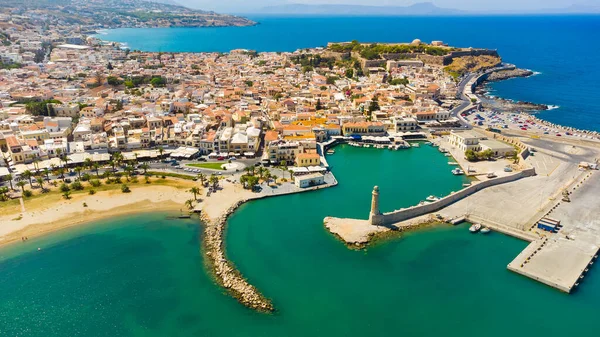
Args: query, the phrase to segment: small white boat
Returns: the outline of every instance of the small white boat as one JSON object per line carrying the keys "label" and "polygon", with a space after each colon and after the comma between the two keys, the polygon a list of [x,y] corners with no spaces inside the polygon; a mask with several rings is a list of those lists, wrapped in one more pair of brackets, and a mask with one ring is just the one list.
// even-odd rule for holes
{"label": "small white boat", "polygon": [[412,147],[416,147],[416,148],[420,147],[419,143],[415,143],[411,144]]}
{"label": "small white boat", "polygon": [[471,185],[471,183],[463,183],[462,185],[463,187],[467,187]]}
{"label": "small white boat", "polygon": [[487,234],[492,231],[491,230],[491,229],[487,227],[484,227],[479,231],[483,234]]}
{"label": "small white boat", "polygon": [[431,195],[427,197],[426,200],[426,201],[433,202],[440,200],[440,198],[433,195]]}
{"label": "small white boat", "polygon": [[449,153],[444,153],[444,156],[446,157],[450,157],[453,156]]}
{"label": "small white boat", "polygon": [[456,162],[448,162],[448,165],[456,166],[460,164]]}
{"label": "small white boat", "polygon": [[453,173],[451,174],[458,175],[463,175],[464,173],[464,171],[459,168],[457,168],[451,171]]}
{"label": "small white boat", "polygon": [[335,151],[331,149],[326,152],[328,154],[334,154],[335,152]]}
{"label": "small white boat", "polygon": [[479,224],[472,224],[474,225],[470,226],[469,230],[471,233],[475,233],[479,231],[480,230],[482,226]]}

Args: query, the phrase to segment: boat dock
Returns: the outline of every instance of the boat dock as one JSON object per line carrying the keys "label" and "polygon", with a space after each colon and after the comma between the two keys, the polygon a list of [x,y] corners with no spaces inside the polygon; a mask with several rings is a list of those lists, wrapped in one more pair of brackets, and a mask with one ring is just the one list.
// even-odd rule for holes
{"label": "boat dock", "polygon": [[599,250],[598,246],[593,244],[583,244],[578,241],[559,236],[541,238],[529,244],[512,262],[508,264],[508,269],[515,272],[565,292],[570,293],[584,278],[587,272],[597,258]]}

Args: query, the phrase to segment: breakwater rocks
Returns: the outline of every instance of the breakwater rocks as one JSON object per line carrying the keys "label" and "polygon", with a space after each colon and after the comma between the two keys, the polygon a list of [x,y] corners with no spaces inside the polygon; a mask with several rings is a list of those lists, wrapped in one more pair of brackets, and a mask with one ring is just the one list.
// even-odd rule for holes
{"label": "breakwater rocks", "polygon": [[504,70],[496,71],[488,75],[486,81],[500,81],[512,78],[521,77],[528,77],[533,75],[534,73],[533,71],[525,69],[520,69],[516,68],[514,69],[508,69]]}
{"label": "breakwater rocks", "polygon": [[225,288],[241,303],[249,308],[264,312],[272,312],[274,309],[270,300],[265,297],[253,286],[247,281],[226,257],[223,240],[223,236],[228,217],[241,205],[247,201],[242,200],[230,207],[226,212],[216,219],[211,220],[203,216],[204,228],[204,243],[207,261],[211,268],[218,283]]}

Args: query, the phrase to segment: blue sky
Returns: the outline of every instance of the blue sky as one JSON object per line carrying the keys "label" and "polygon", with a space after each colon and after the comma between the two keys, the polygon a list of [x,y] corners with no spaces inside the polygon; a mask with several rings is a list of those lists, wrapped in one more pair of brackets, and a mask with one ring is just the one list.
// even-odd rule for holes
{"label": "blue sky", "polygon": [[425,0],[421,1],[401,0],[174,0],[179,3],[194,8],[224,12],[246,12],[266,6],[290,3],[317,4],[344,4],[394,6],[404,6],[419,2],[431,2],[440,7],[480,11],[529,11],[539,9],[566,7],[574,3],[582,3],[590,5],[596,5],[600,4],[600,0],[583,0],[579,1],[575,0]]}

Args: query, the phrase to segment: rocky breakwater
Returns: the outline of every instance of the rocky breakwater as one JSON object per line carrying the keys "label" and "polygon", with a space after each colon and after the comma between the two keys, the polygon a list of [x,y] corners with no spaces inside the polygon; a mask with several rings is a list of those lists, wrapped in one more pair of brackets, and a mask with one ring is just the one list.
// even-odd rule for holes
{"label": "rocky breakwater", "polygon": [[486,81],[500,81],[518,77],[528,77],[534,75],[533,71],[526,69],[520,69],[517,68],[513,69],[509,69],[496,71],[488,75]]}
{"label": "rocky breakwater", "polygon": [[204,243],[207,261],[213,272],[217,282],[226,289],[241,303],[249,308],[264,312],[272,312],[274,309],[270,300],[265,297],[252,285],[247,281],[226,257],[225,253],[223,237],[224,231],[226,227],[228,217],[241,205],[247,200],[242,200],[233,205],[217,218],[212,220],[203,215],[204,229]]}

